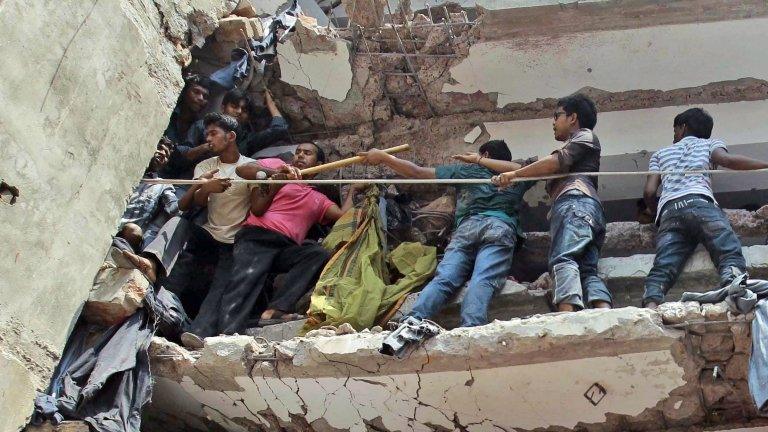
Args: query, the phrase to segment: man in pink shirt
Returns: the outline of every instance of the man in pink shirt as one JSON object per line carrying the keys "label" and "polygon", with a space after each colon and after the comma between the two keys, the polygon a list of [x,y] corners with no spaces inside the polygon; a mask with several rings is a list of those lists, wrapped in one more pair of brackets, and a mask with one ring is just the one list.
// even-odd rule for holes
{"label": "man in pink shirt", "polygon": [[[226,323],[223,334],[243,333],[245,323],[261,294],[269,273],[286,273],[283,286],[275,295],[261,315],[263,320],[285,317],[294,310],[297,302],[310,288],[330,256],[320,244],[304,241],[308,231],[316,223],[328,224],[336,221],[352,207],[354,194],[361,187],[351,187],[342,206],[338,206],[310,185],[298,184],[270,185],[268,189],[254,188],[251,193],[251,205],[249,215],[235,238],[232,276],[221,303],[220,322]],[[292,163],[288,167],[281,159],[263,159],[237,167],[237,175],[246,179],[256,179],[260,170],[266,173],[279,172],[297,176],[298,170],[308,168],[325,162],[325,154],[315,143],[304,143],[297,147]]]}

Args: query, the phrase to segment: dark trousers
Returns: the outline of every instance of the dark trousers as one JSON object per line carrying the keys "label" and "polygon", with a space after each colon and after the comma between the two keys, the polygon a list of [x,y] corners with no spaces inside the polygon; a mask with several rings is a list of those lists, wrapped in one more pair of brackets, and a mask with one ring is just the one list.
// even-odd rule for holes
{"label": "dark trousers", "polygon": [[233,251],[233,270],[229,286],[222,298],[221,307],[222,333],[229,334],[243,331],[246,321],[264,290],[268,274],[273,273],[286,273],[282,288],[274,293],[274,298],[266,308],[284,311],[293,311],[297,302],[312,286],[331,254],[320,245],[315,243],[297,244],[291,239],[277,232],[257,227],[244,227],[237,233]]}
{"label": "dark trousers", "polygon": [[[203,286],[209,286],[207,293],[193,322],[190,331],[202,337],[214,336],[219,334],[219,311],[222,297],[227,287],[232,269],[232,255],[233,245],[218,242],[203,228],[194,224],[189,224],[189,237],[183,249],[179,255],[169,275],[163,282],[163,286],[181,297],[193,285],[199,286],[202,282]],[[195,279],[206,273],[199,271],[202,266],[215,266],[215,271],[211,280],[201,281]]]}
{"label": "dark trousers", "polygon": [[560,196],[554,204],[551,212],[550,227],[551,243],[549,257],[549,269],[555,283],[554,304],[566,303],[581,308],[595,301],[603,301],[612,304],[612,296],[602,279],[598,276],[597,267],[601,249],[605,236],[605,218],[603,209],[598,201],[578,191],[569,191]]}
{"label": "dark trousers", "polygon": [[730,267],[734,267],[742,272],[746,272],[746,263],[742,252],[740,240],[734,232],[724,212],[706,197],[699,195],[687,195],[666,203],[661,211],[660,223],[656,238],[656,253],[653,266],[646,279],[643,304],[650,302],[663,303],[665,295],[676,281],[684,265],[699,243],[703,243],[718,270],[721,280],[721,287],[729,284],[734,276]]}

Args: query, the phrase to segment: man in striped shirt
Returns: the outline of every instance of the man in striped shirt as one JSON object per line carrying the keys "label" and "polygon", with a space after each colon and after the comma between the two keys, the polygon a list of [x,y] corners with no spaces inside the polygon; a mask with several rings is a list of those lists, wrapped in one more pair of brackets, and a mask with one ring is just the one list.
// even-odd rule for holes
{"label": "man in striped shirt", "polygon": [[[718,206],[713,194],[710,176],[704,174],[682,175],[653,174],[647,177],[644,194],[649,214],[657,213],[656,222],[659,227],[656,237],[656,254],[653,267],[646,279],[643,306],[654,308],[664,301],[664,296],[674,284],[683,266],[699,243],[703,243],[719,272],[722,286],[728,285],[734,278],[734,269],[746,273],[746,264],[741,249],[741,244],[724,213]],[[737,170],[768,168],[768,163],[744,156],[729,154],[722,140],[710,139],[713,126],[713,118],[701,108],[692,108],[676,116],[673,123],[674,133],[673,145],[657,151],[650,160],[649,171],[680,171],[703,170],[716,166]],[[655,195],[661,185],[661,195],[657,204]]]}

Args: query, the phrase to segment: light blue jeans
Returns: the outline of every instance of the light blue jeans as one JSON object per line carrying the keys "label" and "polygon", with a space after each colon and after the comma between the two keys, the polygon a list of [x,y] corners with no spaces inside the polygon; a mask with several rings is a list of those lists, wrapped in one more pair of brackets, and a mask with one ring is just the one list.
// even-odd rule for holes
{"label": "light blue jeans", "polygon": [[597,301],[603,301],[613,305],[612,295],[598,274],[597,268],[601,248],[604,242],[606,224],[603,208],[598,201],[578,191],[568,191],[559,197],[553,205],[550,221],[550,230],[551,242],[549,258],[549,267],[555,283],[554,304],[567,303],[581,309]]}
{"label": "light blue jeans", "polygon": [[517,236],[515,231],[510,225],[495,217],[475,215],[462,221],[455,231],[442,260],[437,267],[435,277],[421,292],[413,309],[407,315],[422,319],[428,319],[435,315],[464,285],[469,278],[468,289],[461,306],[461,327],[469,327],[483,325],[488,322],[487,312],[492,296],[503,287],[510,269]]}

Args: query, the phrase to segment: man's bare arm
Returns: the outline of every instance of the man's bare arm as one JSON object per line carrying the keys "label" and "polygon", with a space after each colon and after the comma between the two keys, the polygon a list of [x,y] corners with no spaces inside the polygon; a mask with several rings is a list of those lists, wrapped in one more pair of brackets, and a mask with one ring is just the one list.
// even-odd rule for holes
{"label": "man's bare arm", "polygon": [[711,159],[714,164],[733,170],[751,170],[768,168],[768,162],[763,161],[746,156],[728,153],[724,148],[717,148],[712,154]]}
{"label": "man's bare arm", "polygon": [[421,179],[432,179],[436,178],[435,169],[419,166],[409,161],[401,159],[377,149],[373,149],[368,151],[358,153],[358,156],[365,158],[364,162],[373,165],[384,164],[403,177]]}
{"label": "man's bare arm", "polygon": [[648,210],[651,215],[655,214],[657,211],[657,205],[656,194],[661,182],[661,176],[657,174],[648,175],[645,183],[643,196]]}
{"label": "man's bare arm", "polygon": [[275,174],[279,172],[278,170],[267,168],[261,165],[256,161],[254,162],[250,162],[236,167],[236,174],[243,179],[254,180],[258,179],[258,172],[264,172],[266,175],[266,177],[271,177]]}
{"label": "man's bare arm", "polygon": [[323,221],[327,223],[334,222],[340,218],[349,210],[353,207],[355,194],[363,190],[369,186],[365,184],[352,184],[349,188],[345,199],[341,207],[334,205],[326,210]]}
{"label": "man's bare arm", "polygon": [[517,170],[523,166],[518,163],[510,161],[500,160],[484,157],[475,152],[466,152],[462,154],[453,155],[452,158],[466,163],[474,163],[485,167],[493,171],[500,173]]}

